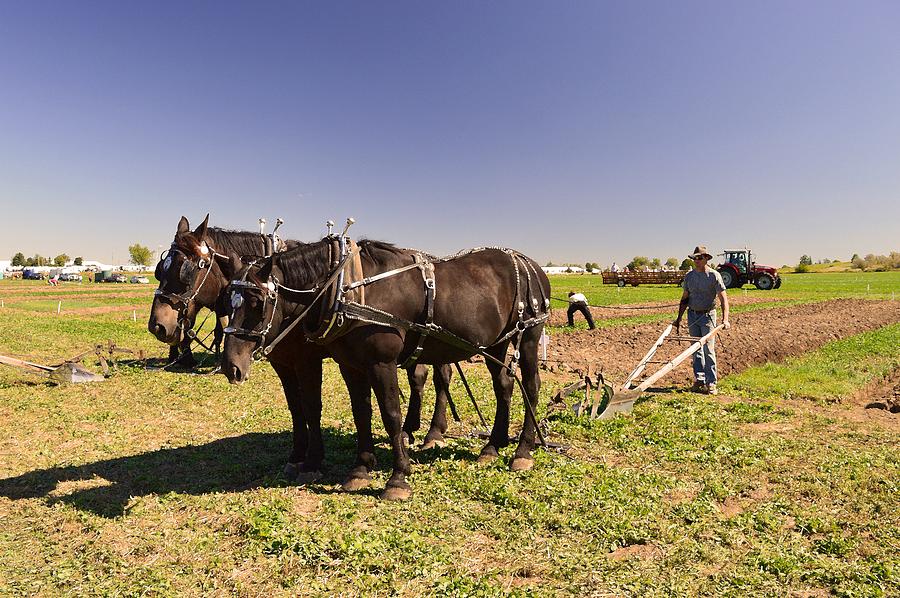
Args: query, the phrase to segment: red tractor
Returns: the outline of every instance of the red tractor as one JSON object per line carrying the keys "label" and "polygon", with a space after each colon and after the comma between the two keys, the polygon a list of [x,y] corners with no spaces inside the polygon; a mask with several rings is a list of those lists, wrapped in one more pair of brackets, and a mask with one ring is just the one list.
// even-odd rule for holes
{"label": "red tractor", "polygon": [[775,267],[753,263],[752,254],[749,250],[727,250],[723,253],[724,261],[716,268],[721,276],[726,288],[739,288],[748,283],[753,283],[759,290],[770,290],[779,288],[781,284],[781,279]]}

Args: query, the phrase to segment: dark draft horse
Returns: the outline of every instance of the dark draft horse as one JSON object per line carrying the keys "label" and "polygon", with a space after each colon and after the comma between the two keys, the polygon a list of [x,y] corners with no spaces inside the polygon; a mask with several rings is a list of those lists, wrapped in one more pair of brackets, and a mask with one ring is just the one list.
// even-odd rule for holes
{"label": "dark draft horse", "polygon": [[[549,306],[550,286],[546,276],[534,261],[510,250],[485,249],[434,262],[435,292],[432,323],[477,346],[484,347],[496,397],[496,413],[490,438],[479,454],[479,462],[488,462],[498,457],[498,449],[509,444],[510,399],[515,381],[503,364],[512,338],[516,338],[523,385],[532,414],[536,408],[540,387],[537,350]],[[222,370],[232,383],[246,378],[255,356],[295,319],[308,312],[310,318],[294,328],[276,350],[289,343],[296,349],[305,341],[295,332],[316,330],[327,313],[323,299],[315,299],[307,290],[320,287],[332,277],[334,261],[332,239],[328,238],[269,257],[238,272],[241,284],[225,340]],[[412,494],[405,477],[410,473],[410,461],[402,439],[397,368],[417,347],[419,335],[402,328],[351,320],[336,338],[326,341],[329,353],[339,365],[348,387],[358,435],[356,462],[342,485],[346,491],[368,487],[375,464],[371,424],[370,386],[374,390],[393,453],[393,472],[381,496],[386,499],[403,500]],[[415,268],[377,281],[366,287],[365,304],[408,322],[419,322],[427,308],[422,273]],[[373,241],[360,241],[359,254],[365,278],[412,263],[410,256],[392,245]],[[461,348],[430,336],[425,339],[419,363],[442,364],[462,361],[479,351],[474,348]],[[527,414],[511,466],[512,470],[527,470],[533,466],[532,452],[535,447],[535,422]],[[541,322],[515,333],[521,320],[520,309]]]}
{"label": "dark draft horse", "polygon": [[[264,256],[271,247],[264,236],[255,232],[226,230],[208,226],[209,215],[193,232],[186,217],[180,219],[172,246],[157,266],[158,291],[154,298],[147,329],[161,341],[174,346],[175,356],[170,353],[170,362],[179,354],[178,339],[183,335],[181,330],[191,328],[200,309],[205,308],[215,311],[217,317],[215,346],[221,337],[223,316],[230,314],[228,284],[241,266],[241,256]],[[284,470],[287,478],[303,481],[316,477],[325,456],[321,430],[321,412],[322,362],[328,355],[327,348],[309,342],[287,343],[281,350],[274,350],[268,357],[282,384],[292,420],[293,445]],[[430,426],[421,446],[427,449],[441,443],[447,427],[446,411],[451,372],[449,366],[435,366],[436,405]],[[422,365],[409,369],[410,403],[403,429],[410,444],[421,425],[421,401],[428,372]],[[287,249],[298,246],[298,242],[287,240]]]}

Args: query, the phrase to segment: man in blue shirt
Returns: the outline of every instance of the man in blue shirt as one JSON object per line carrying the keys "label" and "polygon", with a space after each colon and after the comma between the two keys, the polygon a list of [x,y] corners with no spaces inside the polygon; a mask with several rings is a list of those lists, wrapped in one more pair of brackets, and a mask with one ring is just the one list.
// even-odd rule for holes
{"label": "man in blue shirt", "polygon": [[[719,273],[707,264],[713,257],[708,252],[706,246],[697,246],[692,254],[688,256],[694,261],[694,267],[685,277],[683,284],[683,292],[677,317],[672,325],[679,329],[684,312],[688,310],[688,323],[690,336],[701,337],[711,332],[716,326],[715,298],[719,298],[723,314],[722,323],[725,329],[730,328],[728,299],[725,286]],[[694,353],[693,366],[695,381],[691,391],[717,395],[717,368],[714,344],[714,338]]]}

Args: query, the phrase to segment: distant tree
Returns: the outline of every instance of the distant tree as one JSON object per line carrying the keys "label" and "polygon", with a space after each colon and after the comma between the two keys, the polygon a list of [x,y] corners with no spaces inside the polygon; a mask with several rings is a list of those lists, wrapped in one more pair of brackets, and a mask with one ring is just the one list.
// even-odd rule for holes
{"label": "distant tree", "polygon": [[545,266],[546,267],[553,267],[554,265],[555,264],[551,261],[548,261]]}
{"label": "distant tree", "polygon": [[674,257],[671,257],[667,259],[665,263],[666,267],[671,268],[673,269],[678,268],[679,264],[678,259]]}
{"label": "distant tree", "polygon": [[45,266],[48,264],[48,259],[36,253],[33,257],[29,258],[30,264],[27,265],[36,267]]}
{"label": "distant tree", "polygon": [[693,268],[694,264],[693,260],[689,258],[685,258],[681,263],[679,269],[682,270],[689,270]]}
{"label": "distant tree", "polygon": [[26,258],[22,252],[18,252],[12,257],[11,264],[13,266],[26,266]]}
{"label": "distant tree", "polygon": [[649,258],[642,256],[635,256],[632,261],[627,264],[627,268],[632,271],[641,269],[646,266],[648,266],[650,262]]}
{"label": "distant tree", "polygon": [[794,271],[797,273],[805,273],[809,272],[809,264],[808,264],[801,262],[795,267]]}
{"label": "distant tree", "polygon": [[69,256],[66,254],[61,254],[56,256],[53,260],[53,262],[56,266],[61,267],[65,266],[69,259]]}
{"label": "distant tree", "polygon": [[800,257],[799,265],[812,265],[812,259],[809,255],[804,255]]}
{"label": "distant tree", "polygon": [[661,268],[662,263],[660,259],[661,258],[654,258],[652,259],[651,259],[648,265],[651,269],[657,270]]}
{"label": "distant tree", "polygon": [[144,266],[148,266],[152,258],[152,252],[149,248],[136,243],[136,244],[129,246],[128,250],[130,255],[130,259],[132,264]]}
{"label": "distant tree", "polygon": [[82,266],[83,264],[83,258],[79,256],[74,259],[74,265],[78,266]]}
{"label": "distant tree", "polygon": [[855,252],[851,258],[851,262],[855,262],[856,261],[861,258],[860,257],[859,254],[856,253]]}
{"label": "distant tree", "polygon": [[573,271],[571,267],[572,266],[568,266],[565,271],[567,273],[572,273]]}

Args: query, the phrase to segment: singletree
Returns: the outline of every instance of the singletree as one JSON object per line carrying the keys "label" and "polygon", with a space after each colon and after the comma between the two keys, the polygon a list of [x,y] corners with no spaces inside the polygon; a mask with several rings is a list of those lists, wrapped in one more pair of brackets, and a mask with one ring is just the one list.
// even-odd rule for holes
{"label": "singletree", "polygon": [[26,258],[22,252],[18,252],[12,257],[11,264],[13,266],[26,266]]}
{"label": "singletree", "polygon": [[149,266],[153,254],[149,248],[136,243],[128,248],[132,264],[144,266]]}
{"label": "singletree", "polygon": [[800,257],[799,265],[806,265],[808,266],[813,264],[812,259],[809,255],[804,255]]}

